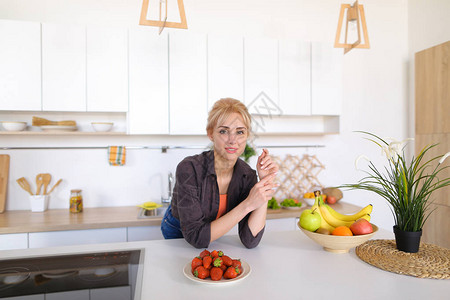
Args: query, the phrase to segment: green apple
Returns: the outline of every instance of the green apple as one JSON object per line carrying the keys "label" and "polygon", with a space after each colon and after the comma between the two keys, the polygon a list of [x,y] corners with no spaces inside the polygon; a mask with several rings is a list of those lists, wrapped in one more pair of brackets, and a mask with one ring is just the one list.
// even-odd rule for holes
{"label": "green apple", "polygon": [[321,224],[321,218],[320,214],[316,211],[317,209],[316,207],[314,210],[308,209],[304,210],[301,215],[300,218],[299,222],[301,227],[309,231],[315,232],[320,226]]}

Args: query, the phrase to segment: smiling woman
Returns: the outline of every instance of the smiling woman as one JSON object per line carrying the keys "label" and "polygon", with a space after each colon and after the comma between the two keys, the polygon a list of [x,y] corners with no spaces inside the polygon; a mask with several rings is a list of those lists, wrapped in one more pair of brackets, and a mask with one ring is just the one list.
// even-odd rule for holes
{"label": "smiling woman", "polygon": [[257,246],[264,232],[267,202],[272,198],[276,185],[273,181],[279,166],[273,162],[266,148],[258,158],[256,168],[260,181],[258,182],[256,172],[246,163],[239,158],[244,151],[251,128],[251,117],[246,107],[240,101],[229,98],[224,98],[216,102],[210,112],[206,129],[208,137],[213,143],[213,150],[185,158],[177,167],[176,174],[176,181],[171,204],[168,208],[161,224],[162,233],[165,238],[184,238],[193,246],[199,248],[207,248],[209,243],[221,237],[238,224],[240,240],[248,248],[252,248]]}

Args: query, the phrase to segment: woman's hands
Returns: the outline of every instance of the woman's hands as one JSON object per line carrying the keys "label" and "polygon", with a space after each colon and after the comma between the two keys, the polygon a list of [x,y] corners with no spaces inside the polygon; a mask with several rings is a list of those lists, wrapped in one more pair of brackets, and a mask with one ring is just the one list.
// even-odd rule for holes
{"label": "woman's hands", "polygon": [[249,194],[246,200],[249,206],[249,211],[252,211],[262,206],[267,206],[267,202],[273,197],[275,190],[273,189],[279,185],[272,182],[276,175],[275,173],[271,173],[261,180],[251,189]]}
{"label": "woman's hands", "polygon": [[272,160],[267,149],[263,149],[263,150],[262,154],[258,157],[256,169],[260,180],[264,179],[269,174],[278,172],[279,168],[277,164],[274,162]]}

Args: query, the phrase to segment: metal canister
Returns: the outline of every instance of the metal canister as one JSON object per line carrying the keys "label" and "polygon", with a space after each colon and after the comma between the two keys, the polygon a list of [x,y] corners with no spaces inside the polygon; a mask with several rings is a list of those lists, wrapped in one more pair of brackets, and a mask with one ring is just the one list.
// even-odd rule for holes
{"label": "metal canister", "polygon": [[71,190],[70,201],[70,212],[73,213],[79,213],[83,211],[83,201],[82,197],[81,190],[77,189],[75,190]]}

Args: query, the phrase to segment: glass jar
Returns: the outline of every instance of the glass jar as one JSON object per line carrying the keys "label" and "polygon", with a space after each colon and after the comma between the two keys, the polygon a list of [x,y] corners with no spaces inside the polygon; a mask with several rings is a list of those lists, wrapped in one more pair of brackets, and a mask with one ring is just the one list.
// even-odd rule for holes
{"label": "glass jar", "polygon": [[81,193],[81,190],[77,190],[79,189],[75,190],[71,190],[70,201],[70,212],[73,213],[79,213],[83,211],[83,201]]}

